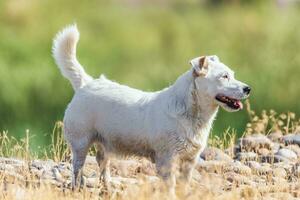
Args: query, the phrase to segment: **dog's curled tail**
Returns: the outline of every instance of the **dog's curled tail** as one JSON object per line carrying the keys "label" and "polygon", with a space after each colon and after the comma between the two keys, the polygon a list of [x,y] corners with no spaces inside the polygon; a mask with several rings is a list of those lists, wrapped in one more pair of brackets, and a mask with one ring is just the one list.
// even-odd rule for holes
{"label": "dog's curled tail", "polygon": [[53,41],[53,45],[52,50],[53,56],[63,76],[67,78],[71,83],[75,91],[76,90],[82,87],[87,83],[94,79],[88,75],[78,61],[76,57],[76,48],[79,38],[79,33],[76,24],[65,27],[61,32],[58,32]]}

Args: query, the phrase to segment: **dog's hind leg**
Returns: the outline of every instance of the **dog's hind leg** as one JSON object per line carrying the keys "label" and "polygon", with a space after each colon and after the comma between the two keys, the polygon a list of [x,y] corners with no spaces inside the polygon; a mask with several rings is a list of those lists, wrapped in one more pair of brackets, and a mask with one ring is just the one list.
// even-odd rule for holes
{"label": "dog's hind leg", "polygon": [[95,146],[97,151],[96,156],[96,160],[98,164],[100,172],[100,183],[103,183],[104,189],[108,190],[109,188],[110,175],[109,166],[109,160],[106,150],[105,152],[105,147],[99,142],[97,142]]}
{"label": "dog's hind leg", "polygon": [[74,189],[78,187],[78,184],[79,182],[81,186],[83,184],[82,173],[82,168],[85,162],[88,151],[91,144],[91,141],[88,140],[84,141],[81,140],[80,143],[71,143],[72,155],[72,163],[73,167],[72,178],[72,189]]}

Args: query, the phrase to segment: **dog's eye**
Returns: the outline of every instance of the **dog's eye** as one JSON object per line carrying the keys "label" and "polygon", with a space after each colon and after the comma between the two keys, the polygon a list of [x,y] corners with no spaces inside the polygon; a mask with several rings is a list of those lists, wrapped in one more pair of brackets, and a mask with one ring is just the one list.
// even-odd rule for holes
{"label": "dog's eye", "polygon": [[229,76],[226,74],[222,76],[222,78],[227,79],[229,79]]}

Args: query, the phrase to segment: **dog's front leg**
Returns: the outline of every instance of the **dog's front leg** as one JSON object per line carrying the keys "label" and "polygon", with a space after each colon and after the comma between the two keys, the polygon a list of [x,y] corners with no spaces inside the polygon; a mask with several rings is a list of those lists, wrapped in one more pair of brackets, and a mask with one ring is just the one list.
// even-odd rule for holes
{"label": "dog's front leg", "polygon": [[158,175],[162,178],[165,183],[168,194],[171,199],[175,199],[176,198],[175,189],[176,184],[176,180],[174,172],[174,159],[172,154],[167,153],[164,153],[156,155],[155,164],[156,162],[156,167]]}
{"label": "dog's front leg", "polygon": [[196,157],[191,157],[193,158],[189,158],[181,159],[180,166],[180,174],[178,179],[179,189],[180,187],[185,196],[187,193],[189,188],[189,184],[191,180],[193,170],[196,164]]}

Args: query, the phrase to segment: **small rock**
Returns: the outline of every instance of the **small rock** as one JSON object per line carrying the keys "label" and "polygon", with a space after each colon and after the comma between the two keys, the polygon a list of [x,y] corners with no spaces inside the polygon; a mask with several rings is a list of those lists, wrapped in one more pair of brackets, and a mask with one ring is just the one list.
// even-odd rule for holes
{"label": "small rock", "polygon": [[284,148],[286,148],[291,150],[295,152],[298,158],[300,158],[300,147],[299,146],[294,144],[295,145],[289,145]]}
{"label": "small rock", "polygon": [[247,161],[245,164],[250,167],[250,168],[254,170],[258,170],[261,166],[260,163],[259,163],[255,161]]}
{"label": "small rock", "polygon": [[288,163],[290,160],[287,158],[280,155],[274,155],[274,161],[275,163],[280,162],[284,162]]}
{"label": "small rock", "polygon": [[15,164],[25,166],[25,161],[13,158],[10,158],[0,157],[0,163],[3,164]]}
{"label": "small rock", "polygon": [[59,172],[63,177],[68,178],[71,176],[71,168],[69,163],[60,163],[57,167],[57,168]]}
{"label": "small rock", "polygon": [[279,149],[279,151],[275,154],[283,157],[284,157],[290,160],[294,160],[297,159],[297,154],[293,151],[289,149],[285,148],[281,148],[283,149]]}
{"label": "small rock", "polygon": [[64,180],[62,176],[57,168],[53,168],[52,171],[55,179],[60,182],[63,182]]}
{"label": "small rock", "polygon": [[39,170],[35,168],[31,168],[33,169],[30,169],[30,171],[34,176],[39,178],[42,177],[42,176],[44,172],[44,170]]}
{"label": "small rock", "polygon": [[97,157],[93,156],[88,155],[86,158],[85,163],[87,165],[98,165],[96,159],[96,158]]}
{"label": "small rock", "polygon": [[270,155],[266,156],[261,156],[260,155],[259,160],[261,160],[261,162],[273,163],[282,162],[290,162],[290,159],[287,158],[280,155]]}
{"label": "small rock", "polygon": [[271,167],[269,165],[261,164],[255,161],[247,161],[245,164],[251,168],[251,169],[255,174],[262,175],[270,174],[272,171]]}
{"label": "small rock", "polygon": [[267,181],[264,176],[257,174],[259,175],[253,174],[251,178],[253,181],[259,185],[266,185]]}
{"label": "small rock", "polygon": [[205,160],[208,161],[206,160],[211,160],[228,161],[232,161],[232,158],[230,157],[221,150],[217,148],[213,147],[207,147],[209,148],[205,148],[203,152],[201,153],[200,157]]}
{"label": "small rock", "polygon": [[265,166],[270,167],[274,165],[275,164],[271,165],[270,163],[261,163],[262,166]]}
{"label": "small rock", "polygon": [[272,171],[274,176],[276,177],[285,178],[287,175],[286,170],[282,168],[274,168],[276,169],[272,169],[274,170]]}
{"label": "small rock", "polygon": [[88,167],[85,167],[83,170],[83,175],[89,178],[92,178],[97,176],[97,175],[96,171]]}
{"label": "small rock", "polygon": [[99,178],[86,178],[84,182],[85,182],[85,185],[89,188],[93,188],[97,186],[99,182]]}
{"label": "small rock", "polygon": [[256,173],[260,175],[265,175],[273,173],[272,172],[272,170],[270,166],[262,165],[261,167],[257,169]]}
{"label": "small rock", "polygon": [[268,149],[272,149],[273,145],[273,143],[267,136],[260,134],[252,134],[254,135],[250,135],[243,138],[240,138],[238,142],[242,149],[244,149],[247,151],[252,150],[256,150],[263,147]]}
{"label": "small rock", "polygon": [[46,180],[44,179],[49,180],[54,180],[55,178],[54,174],[53,173],[53,172],[45,170],[42,170],[42,174],[41,174],[40,178]]}
{"label": "small rock", "polygon": [[276,154],[281,147],[282,146],[278,143],[273,143],[272,154]]}
{"label": "small rock", "polygon": [[14,171],[14,167],[12,165],[8,164],[1,164],[0,166],[0,170],[7,171]]}
{"label": "small rock", "polygon": [[283,139],[286,144],[295,144],[300,145],[300,134],[289,134],[284,136],[283,135]]}
{"label": "small rock", "polygon": [[278,184],[279,183],[284,185],[288,187],[288,184],[286,179],[282,177],[273,176],[272,179],[272,181]]}
{"label": "small rock", "polygon": [[274,133],[270,133],[267,137],[274,142],[280,142],[282,140],[283,134],[280,132],[272,132]]}
{"label": "small rock", "polygon": [[251,169],[249,167],[238,161],[235,161],[230,163],[226,165],[225,164],[223,171],[232,171],[239,174],[250,175],[251,173]]}
{"label": "small rock", "polygon": [[221,173],[223,169],[225,164],[227,163],[223,161],[210,160],[212,161],[209,161],[201,162],[196,165],[196,169],[200,172],[204,171],[203,170],[210,173]]}
{"label": "small rock", "polygon": [[224,174],[225,179],[230,182],[237,185],[248,185],[256,187],[254,186],[256,186],[255,182],[254,182],[250,180],[245,176],[238,174],[237,174],[233,172],[228,172]]}
{"label": "small rock", "polygon": [[111,162],[111,170],[112,172],[115,171],[115,174],[120,176],[127,177],[134,175],[132,174],[136,174],[143,173],[149,175],[156,175],[156,170],[154,165],[153,164],[153,163],[146,159],[138,159],[140,160],[132,159],[127,160],[123,159],[118,159],[120,160],[114,160],[114,162]]}
{"label": "small rock", "polygon": [[56,165],[58,165],[52,160],[43,161],[41,160],[33,160],[31,163],[31,167],[34,167],[40,170],[45,169],[43,170],[49,171]]}
{"label": "small rock", "polygon": [[69,163],[64,162],[60,162],[57,166],[59,170],[71,170],[71,164]]}
{"label": "small rock", "polygon": [[236,155],[236,156],[238,160],[243,161],[257,160],[258,156],[256,153],[252,152],[241,152]]}
{"label": "small rock", "polygon": [[152,183],[160,181],[160,179],[156,176],[145,176],[145,180],[148,182]]}
{"label": "small rock", "polygon": [[63,170],[64,171],[60,170],[59,169],[60,174],[65,178],[68,178],[72,176],[72,172],[71,171]]}
{"label": "small rock", "polygon": [[270,150],[269,150],[266,148],[261,148],[257,150],[257,152],[259,155],[266,156],[270,154]]}
{"label": "small rock", "polygon": [[291,173],[292,171],[293,164],[290,162],[277,162],[279,163],[275,163],[273,164],[274,168],[281,168],[285,170],[286,172]]}
{"label": "small rock", "polygon": [[205,162],[205,160],[199,156],[198,160],[198,164],[199,163]]}

